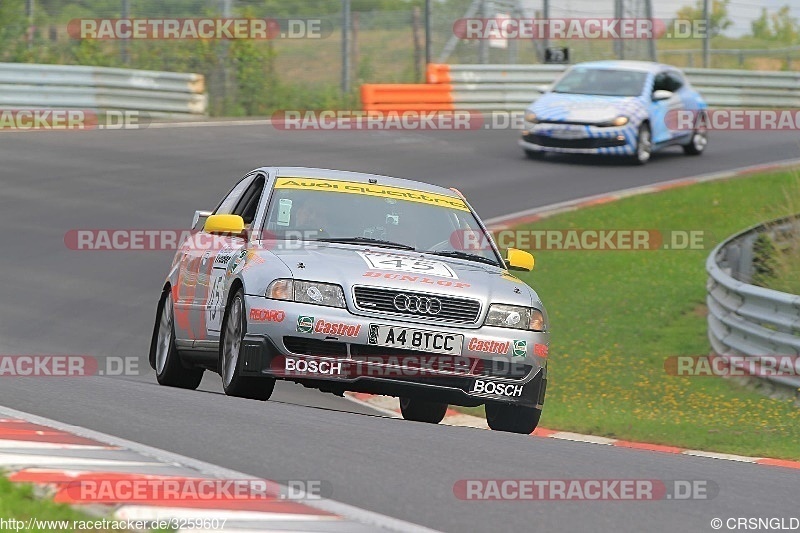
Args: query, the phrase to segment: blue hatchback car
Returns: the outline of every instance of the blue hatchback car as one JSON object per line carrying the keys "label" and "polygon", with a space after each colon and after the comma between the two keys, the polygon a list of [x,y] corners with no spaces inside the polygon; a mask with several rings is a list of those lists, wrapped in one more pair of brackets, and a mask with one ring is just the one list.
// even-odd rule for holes
{"label": "blue hatchback car", "polygon": [[527,108],[524,121],[524,129],[519,144],[530,158],[537,158],[547,152],[618,155],[627,157],[637,164],[646,164],[653,152],[667,146],[680,145],[687,155],[701,155],[707,146],[707,129],[705,125],[705,102],[679,69],[668,65],[651,62],[631,61],[596,61],[577,64],[568,69],[545,93]]}

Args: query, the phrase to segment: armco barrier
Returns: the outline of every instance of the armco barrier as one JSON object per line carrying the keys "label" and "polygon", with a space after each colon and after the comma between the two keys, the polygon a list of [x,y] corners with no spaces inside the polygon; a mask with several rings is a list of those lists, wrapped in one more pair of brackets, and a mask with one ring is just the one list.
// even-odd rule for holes
{"label": "armco barrier", "polygon": [[[720,356],[751,356],[762,359],[766,356],[800,356],[800,297],[750,284],[753,273],[753,246],[759,235],[766,234],[778,239],[792,230],[798,231],[800,224],[795,216],[759,225],[730,237],[715,248],[708,258],[706,264],[707,273],[708,335],[713,351]],[[764,376],[776,385],[789,388],[796,394],[800,384],[800,376]]]}
{"label": "armco barrier", "polygon": [[8,63],[0,63],[0,108],[64,108],[104,110],[131,110],[147,112],[153,116],[205,115],[207,110],[204,76],[197,74],[190,74],[102,67]]}
{"label": "armco barrier", "polygon": [[[561,65],[460,65],[428,64],[426,84],[367,84],[362,86],[362,103],[365,110],[387,111],[392,110],[441,110],[440,105],[445,102],[453,106],[448,108],[482,111],[522,111],[541,94],[545,87],[553,83],[566,67]],[[692,85],[701,92],[710,106],[723,107],[800,107],[800,72],[776,72],[690,68],[684,70]]]}

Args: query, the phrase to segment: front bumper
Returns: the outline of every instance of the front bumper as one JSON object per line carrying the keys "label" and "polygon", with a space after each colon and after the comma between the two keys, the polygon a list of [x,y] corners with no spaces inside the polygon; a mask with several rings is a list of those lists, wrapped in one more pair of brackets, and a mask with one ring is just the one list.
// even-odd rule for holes
{"label": "front bumper", "polygon": [[583,125],[543,123],[534,125],[528,130],[524,131],[518,145],[527,150],[546,152],[621,155],[631,155],[635,153],[636,143],[636,130],[629,125],[621,127],[602,127]]}
{"label": "front bumper", "polygon": [[[242,349],[243,371],[245,375],[273,376],[332,392],[356,391],[395,396],[408,396],[458,405],[477,406],[490,400],[542,408],[546,383],[546,356],[549,334],[504,328],[486,327],[471,329],[442,324],[434,326],[394,318],[380,319],[353,315],[346,310],[288,302],[279,302],[249,295],[246,299],[248,317],[251,309],[267,306],[280,307],[282,321],[249,322]],[[378,346],[369,342],[370,325],[386,325],[463,336],[463,347],[459,354],[443,354]],[[473,349],[478,345],[473,339],[493,341],[494,354]],[[525,356],[513,349],[515,342],[525,341]],[[318,327],[320,325],[341,324],[339,328]],[[500,346],[507,346],[507,353],[497,353]],[[256,316],[271,316],[259,311]]]}

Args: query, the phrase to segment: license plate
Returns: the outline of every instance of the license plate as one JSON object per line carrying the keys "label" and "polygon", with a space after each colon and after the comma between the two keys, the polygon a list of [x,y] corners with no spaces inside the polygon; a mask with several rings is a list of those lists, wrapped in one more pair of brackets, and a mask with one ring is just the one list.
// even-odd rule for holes
{"label": "license plate", "polygon": [[557,129],[551,131],[550,135],[554,138],[565,139],[572,139],[585,138],[586,136],[585,132],[581,129],[582,130],[574,129]]}
{"label": "license plate", "polygon": [[368,339],[369,344],[396,348],[454,355],[460,355],[462,351],[464,336],[461,335],[393,326],[388,326],[371,324]]}

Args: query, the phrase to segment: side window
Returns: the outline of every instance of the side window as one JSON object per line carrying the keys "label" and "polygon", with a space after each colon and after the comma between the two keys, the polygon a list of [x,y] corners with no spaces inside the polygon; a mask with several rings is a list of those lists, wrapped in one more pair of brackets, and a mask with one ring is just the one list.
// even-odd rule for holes
{"label": "side window", "polygon": [[675,92],[679,90],[683,87],[684,83],[683,77],[680,73],[673,71],[669,71],[667,75],[669,82],[668,82],[671,87],[669,90]]}
{"label": "side window", "polygon": [[660,72],[655,76],[654,81],[653,92],[660,90],[671,90],[669,81],[666,72]]}
{"label": "side window", "polygon": [[243,218],[246,225],[252,224],[255,217],[260,199],[262,195],[265,183],[265,178],[263,174],[258,174],[252,181],[240,198],[233,210],[232,214],[240,215]]}
{"label": "side window", "polygon": [[253,174],[245,177],[230,191],[215,210],[213,214],[233,214],[235,208],[245,192],[254,180],[257,175]]}

